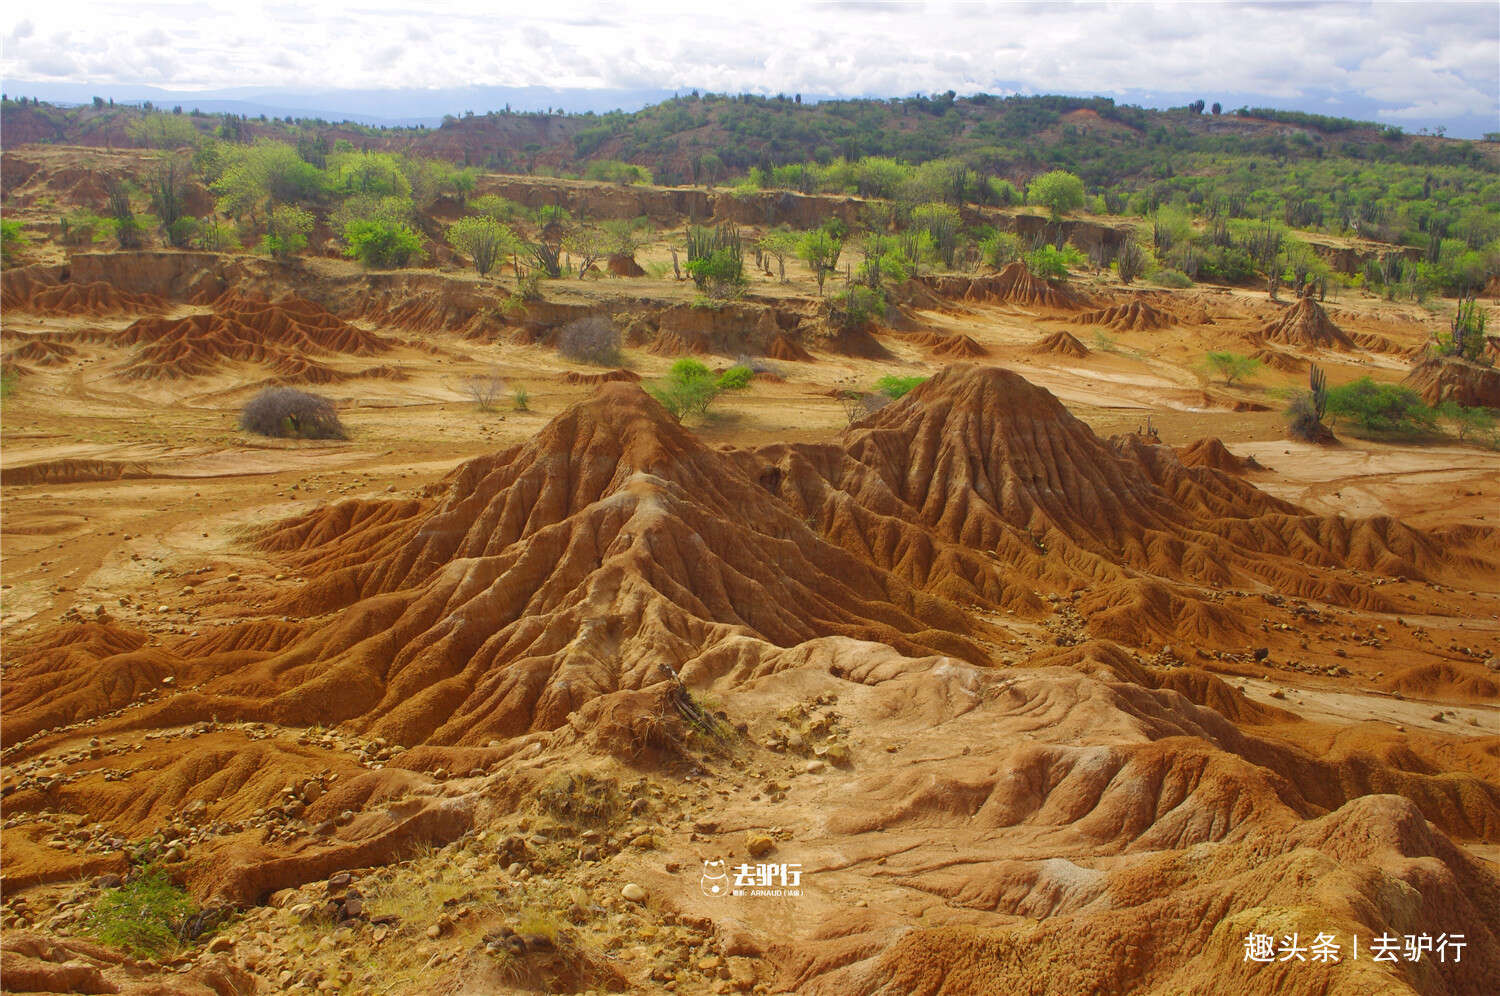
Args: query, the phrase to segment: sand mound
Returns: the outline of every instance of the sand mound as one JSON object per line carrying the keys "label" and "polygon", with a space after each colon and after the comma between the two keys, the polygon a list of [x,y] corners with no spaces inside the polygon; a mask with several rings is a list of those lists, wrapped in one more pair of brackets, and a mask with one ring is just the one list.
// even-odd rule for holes
{"label": "sand mound", "polygon": [[27,363],[43,367],[62,366],[78,355],[77,351],[67,344],[33,335],[22,345],[7,351],[3,358],[6,363]]}
{"label": "sand mound", "polygon": [[122,290],[110,283],[100,281],[80,283],[66,281],[54,282],[56,278],[52,273],[29,267],[5,272],[0,303],[4,310],[45,315],[99,317],[110,315],[159,313],[167,309],[167,301],[153,295],[134,293]]}
{"label": "sand mound", "polygon": [[152,476],[142,464],[130,462],[68,458],[6,467],[0,470],[0,482],[7,486],[19,485],[61,484],[143,478]]}
{"label": "sand mound", "polygon": [[1035,354],[1051,354],[1081,358],[1089,355],[1091,351],[1079,340],[1072,334],[1064,330],[1059,330],[1048,335],[1035,344],[1028,348],[1028,352]]}
{"label": "sand mound", "polygon": [[1320,347],[1347,350],[1356,349],[1356,344],[1350,336],[1332,322],[1321,305],[1310,296],[1301,296],[1297,302],[1286,309],[1280,317],[1262,327],[1257,334],[1261,339],[1290,345],[1308,347]]}
{"label": "sand mound", "polygon": [[646,276],[646,272],[639,264],[631,254],[611,254],[607,261],[607,267],[610,274],[617,277],[637,278]]}
{"label": "sand mound", "polygon": [[622,369],[615,369],[610,371],[595,373],[586,373],[574,371],[565,372],[561,377],[561,381],[565,384],[574,385],[596,385],[613,382],[637,382],[641,381],[641,376],[633,371]]}
{"label": "sand mound", "polygon": [[1500,369],[1466,361],[1455,357],[1428,356],[1411,369],[1403,383],[1417,391],[1428,404],[1436,405],[1445,401],[1452,401],[1466,407],[1483,407],[1500,409]]}
{"label": "sand mound", "polygon": [[787,362],[813,362],[814,358],[803,346],[783,333],[777,333],[771,340],[766,349],[765,354],[770,359]]}
{"label": "sand mound", "polygon": [[647,351],[655,355],[668,356],[701,355],[710,352],[707,337],[699,334],[663,331],[658,333],[647,347]]}
{"label": "sand mound", "polygon": [[[682,667],[729,640],[748,668],[758,653],[834,636],[879,644],[878,653],[953,654],[977,660],[985,653],[965,635],[984,628],[941,599],[917,595],[905,582],[822,539],[724,455],[701,444],[634,384],[606,384],[588,401],[569,409],[527,445],[460,466],[437,505],[388,518],[354,502],[331,507],[276,528],[263,539],[268,548],[291,552],[310,579],[294,610],[300,616],[343,610],[320,632],[199,692],[204,715],[254,717],[283,724],[348,722],[362,731],[407,743],[471,744],[559,726],[582,701],[613,689],[644,688],[663,679],[662,663]],[[8,706],[5,736],[23,737],[55,709],[104,707],[96,689],[83,686],[35,700],[19,694]],[[458,682],[431,683],[434,666],[466,676]],[[320,662],[312,670],[291,663],[310,654]]]}
{"label": "sand mound", "polygon": [[178,319],[148,318],[138,320],[113,338],[113,342],[140,347],[121,371],[122,378],[140,380],[188,378],[210,374],[225,360],[261,363],[271,367],[283,383],[329,383],[342,378],[312,357],[333,354],[367,356],[389,349],[392,344],[378,335],[356,328],[312,302],[293,297],[270,303],[228,294],[215,301],[215,312]]}
{"label": "sand mound", "polygon": [[917,282],[931,288],[938,295],[951,299],[987,302],[1001,302],[1059,310],[1077,310],[1085,305],[1086,300],[1082,294],[1066,286],[1055,286],[1031,274],[1023,262],[1017,261],[1009,264],[998,273],[980,277],[935,276],[919,278]]}
{"label": "sand mound", "polygon": [[931,356],[952,359],[971,359],[988,355],[988,351],[968,335],[945,336],[942,341],[931,349]]}
{"label": "sand mound", "polygon": [[1258,360],[1267,367],[1280,372],[1295,373],[1305,372],[1308,366],[1308,361],[1279,350],[1268,348],[1261,348],[1251,354],[1253,358]]}
{"label": "sand mound", "polygon": [[[1195,634],[1224,640],[1254,624],[1250,618],[1218,609],[1180,584],[1233,585],[1236,577],[1366,608],[1389,603],[1376,591],[1307,568],[1342,563],[1413,577],[1478,563],[1452,557],[1442,543],[1387,519],[1349,520],[1312,517],[1229,476],[1182,463],[1171,449],[1132,438],[1106,443],[1070,415],[1050,394],[1003,370],[952,367],[853,428],[841,449],[771,447],[758,452],[759,462],[749,468],[758,480],[776,480],[778,494],[832,539],[948,599],[1035,610],[1037,585],[1066,589],[1151,574],[1166,586],[1149,596],[1160,612],[1116,612],[1104,598],[1091,609],[1110,638],[1134,645]],[[992,557],[1008,566],[997,573]]]}
{"label": "sand mound", "polygon": [[971,359],[988,355],[988,351],[970,336],[963,334],[955,335],[945,334],[933,331],[908,334],[902,337],[908,343],[929,349],[932,356],[949,358],[957,360]]}
{"label": "sand mound", "polygon": [[1103,327],[1118,331],[1154,331],[1175,325],[1178,321],[1175,316],[1145,301],[1136,300],[1129,303],[1086,312],[1075,319],[1079,324]]}
{"label": "sand mound", "polygon": [[1253,457],[1241,458],[1231,453],[1218,438],[1208,437],[1197,441],[1177,450],[1180,459],[1185,466],[1210,468],[1232,474],[1242,474],[1248,471],[1262,469]]}
{"label": "sand mound", "polygon": [[1411,355],[1416,351],[1401,345],[1388,337],[1372,332],[1357,332],[1352,337],[1355,344],[1360,348],[1371,352],[1386,353],[1398,355]]}

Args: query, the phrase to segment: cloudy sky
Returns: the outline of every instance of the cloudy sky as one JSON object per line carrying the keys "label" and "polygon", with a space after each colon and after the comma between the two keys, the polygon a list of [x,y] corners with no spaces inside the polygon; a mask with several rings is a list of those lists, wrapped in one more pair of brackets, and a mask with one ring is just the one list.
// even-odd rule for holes
{"label": "cloudy sky", "polygon": [[1196,96],[1232,107],[1253,99],[1328,113],[1351,113],[1417,128],[1444,123],[1452,134],[1500,130],[1500,3],[1185,3],[1165,4],[778,2],[659,4],[643,2],[537,4],[356,1],[350,5],[208,0],[128,3],[57,2],[11,5],[1,17],[0,73],[13,93],[18,82],[156,86],[174,90],[216,90],[252,86],[288,91],[452,88],[479,85],[624,90],[702,89],[828,95],[893,95],[944,91],[1096,93],[1150,105]]}

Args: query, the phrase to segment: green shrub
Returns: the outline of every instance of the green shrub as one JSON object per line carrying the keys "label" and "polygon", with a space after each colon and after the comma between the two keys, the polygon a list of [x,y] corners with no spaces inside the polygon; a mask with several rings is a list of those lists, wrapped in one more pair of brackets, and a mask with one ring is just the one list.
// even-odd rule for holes
{"label": "green shrub", "polygon": [[85,917],[84,926],[89,933],[103,943],[143,957],[159,956],[178,947],[180,931],[185,920],[197,912],[196,906],[186,892],[174,884],[163,870],[152,868],[144,871],[119,888],[106,890],[96,901]]}
{"label": "green shrub", "polygon": [[893,400],[899,399],[927,380],[926,376],[914,376],[886,375],[875,382],[875,390]]}
{"label": "green shrub", "polygon": [[493,217],[481,214],[461,218],[448,227],[447,239],[453,247],[470,256],[479,275],[484,277],[505,255],[519,251],[519,243],[509,229]]}
{"label": "green shrub", "polygon": [[1158,285],[1167,288],[1183,289],[1193,287],[1194,283],[1187,275],[1176,269],[1164,268],[1156,272],[1151,279]]}
{"label": "green shrub", "polygon": [[165,226],[165,232],[168,243],[172,246],[178,248],[187,248],[198,234],[199,224],[197,219],[187,216],[182,216]]}
{"label": "green shrub", "polygon": [[713,297],[727,297],[744,284],[743,261],[739,251],[727,247],[715,250],[706,257],[690,260],[686,265],[686,270],[697,286]]}
{"label": "green shrub", "polygon": [[978,245],[983,261],[993,267],[998,269],[1022,257],[1020,238],[1013,233],[997,231],[982,239]]}
{"label": "green shrub", "polygon": [[1044,245],[1039,248],[1026,254],[1024,258],[1028,270],[1036,276],[1049,280],[1061,280],[1067,278],[1069,267],[1081,265],[1087,260],[1076,248],[1070,245],[1061,250],[1051,245]]}
{"label": "green shrub", "polygon": [[624,184],[650,183],[652,178],[650,172],[642,166],[611,159],[591,161],[584,169],[584,179]]}
{"label": "green shrub", "polygon": [[277,258],[283,258],[296,254],[307,246],[307,234],[315,222],[309,211],[293,206],[278,206],[269,213],[266,232],[258,247],[260,251]]}
{"label": "green shrub", "polygon": [[212,252],[233,252],[241,250],[241,243],[233,225],[210,216],[198,220],[195,229],[194,243],[198,248]]}
{"label": "green shrub", "polygon": [[1450,424],[1455,435],[1461,441],[1477,440],[1491,447],[1495,447],[1500,441],[1500,435],[1497,435],[1497,420],[1495,412],[1483,407],[1464,407],[1449,399],[1436,406],[1435,412],[1438,417]]}
{"label": "green shrub", "polygon": [[85,208],[76,208],[60,216],[60,240],[65,245],[85,245],[94,241],[101,236],[106,227],[106,220]]}
{"label": "green shrub", "polygon": [[719,377],[718,385],[721,390],[740,390],[748,388],[755,372],[747,365],[737,365],[728,369]]}
{"label": "green shrub", "polygon": [[884,294],[880,289],[861,284],[854,284],[833,296],[833,302],[839,313],[841,324],[847,328],[858,328],[886,314],[887,302]]}
{"label": "green shrub", "polygon": [[1460,357],[1471,362],[1486,362],[1485,347],[1486,339],[1487,313],[1478,303],[1476,296],[1467,295],[1460,298],[1448,331],[1435,336],[1434,349],[1439,355]]}
{"label": "green shrub", "polygon": [[365,267],[385,269],[402,267],[422,255],[420,237],[411,227],[402,222],[385,219],[357,219],[346,224],[342,235],[347,245],[345,256],[359,260]]}
{"label": "green shrub", "polygon": [[0,261],[8,265],[14,262],[18,253],[28,245],[30,241],[23,231],[21,222],[11,219],[0,220]]}
{"label": "green shrub", "polygon": [[1378,383],[1368,376],[1352,382],[1329,389],[1327,395],[1327,411],[1331,416],[1347,418],[1358,429],[1370,434],[1414,435],[1432,432],[1436,429],[1436,415],[1414,390],[1397,384]]}
{"label": "green shrub", "polygon": [[748,386],[753,374],[749,367],[733,366],[717,379],[706,366],[696,359],[684,358],[674,363],[665,379],[648,388],[648,392],[679,420],[690,414],[702,415],[723,391],[740,390]]}

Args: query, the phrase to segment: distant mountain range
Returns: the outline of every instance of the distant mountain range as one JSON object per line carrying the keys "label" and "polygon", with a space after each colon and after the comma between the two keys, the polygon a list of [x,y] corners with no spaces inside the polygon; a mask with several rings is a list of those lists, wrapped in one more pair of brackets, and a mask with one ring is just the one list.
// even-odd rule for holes
{"label": "distant mountain range", "polygon": [[621,90],[590,90],[541,87],[472,87],[423,90],[291,90],[268,87],[244,87],[202,91],[174,90],[142,85],[104,85],[65,83],[37,83],[7,80],[3,83],[9,96],[22,95],[57,104],[87,104],[96,96],[132,104],[148,101],[164,109],[180,105],[186,110],[274,117],[320,118],[330,121],[348,121],[377,126],[439,125],[445,115],[496,110],[537,111],[560,108],[569,113],[635,110],[671,97],[675,91],[662,89]]}
{"label": "distant mountain range", "polygon": [[[567,113],[631,111],[655,104],[687,89],[596,89],[484,86],[424,89],[345,89],[297,90],[265,86],[251,86],[211,90],[169,89],[145,85],[42,82],[5,79],[2,85],[7,95],[35,97],[54,104],[86,104],[95,96],[126,103],[150,102],[168,108],[179,105],[186,110],[274,117],[310,117],[380,126],[439,125],[444,116],[502,110],[529,111],[561,110]],[[1221,103],[1226,110],[1241,106],[1269,107],[1397,125],[1412,133],[1442,129],[1449,137],[1477,139],[1500,128],[1493,116],[1474,114],[1426,120],[1393,117],[1377,102],[1360,96],[1316,91],[1295,99],[1248,93],[1206,93],[1126,91],[1110,94],[1118,102],[1159,109],[1185,105],[1197,99]],[[990,88],[999,95],[1031,93],[1030,88],[1019,85]],[[832,95],[803,93],[806,104],[838,98]]]}

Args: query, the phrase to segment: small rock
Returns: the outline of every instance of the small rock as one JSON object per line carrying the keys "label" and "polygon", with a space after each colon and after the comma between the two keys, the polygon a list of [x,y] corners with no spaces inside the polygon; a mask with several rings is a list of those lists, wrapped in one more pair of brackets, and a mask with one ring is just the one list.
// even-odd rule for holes
{"label": "small rock", "polygon": [[644,902],[647,896],[646,890],[641,886],[632,882],[626,884],[621,891],[622,897],[628,901],[639,903]]}
{"label": "small rock", "polygon": [[770,836],[749,831],[746,836],[746,847],[752,857],[760,858],[775,848],[775,843]]}

